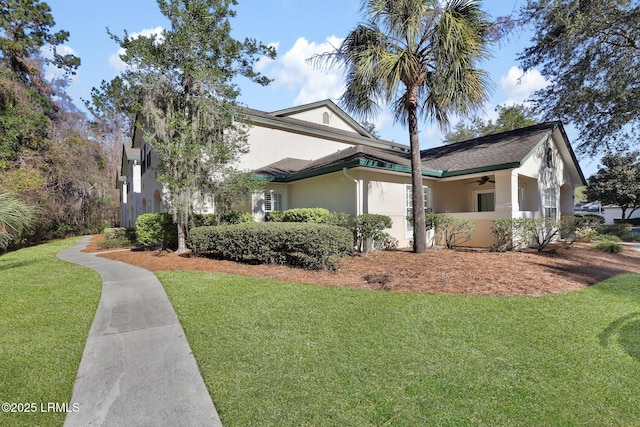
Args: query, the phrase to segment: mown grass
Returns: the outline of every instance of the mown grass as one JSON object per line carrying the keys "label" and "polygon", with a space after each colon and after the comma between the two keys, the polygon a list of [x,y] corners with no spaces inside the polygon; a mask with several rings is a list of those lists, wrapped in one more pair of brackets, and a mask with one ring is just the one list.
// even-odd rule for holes
{"label": "mown grass", "polygon": [[55,259],[56,253],[74,244],[76,240],[64,240],[25,249],[0,256],[0,402],[35,405],[36,411],[27,413],[0,412],[0,426],[46,426],[63,424],[66,413],[48,411],[48,403],[69,404],[74,381],[88,333],[100,295],[100,278],[96,272]]}
{"label": "mown grass", "polygon": [[555,426],[562,425],[621,426],[638,425],[640,418],[640,275],[622,275],[581,291],[545,297],[500,297],[403,294],[295,284],[252,278],[193,272],[163,272],[158,274],[177,312],[224,426],[270,425],[285,426],[445,425],[456,426]]}

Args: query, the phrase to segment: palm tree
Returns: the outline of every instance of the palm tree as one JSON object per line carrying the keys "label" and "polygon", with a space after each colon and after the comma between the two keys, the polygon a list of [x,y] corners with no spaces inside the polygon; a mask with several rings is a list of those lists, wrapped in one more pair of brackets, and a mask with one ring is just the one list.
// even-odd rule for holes
{"label": "palm tree", "polygon": [[12,240],[24,230],[29,228],[33,224],[35,217],[35,209],[31,206],[25,204],[18,200],[9,193],[4,192],[0,192],[0,249],[5,249]]}
{"label": "palm tree", "polygon": [[346,109],[365,120],[378,112],[380,101],[392,106],[396,120],[408,125],[411,149],[413,225],[413,248],[416,253],[426,252],[426,233],[418,122],[419,117],[434,119],[444,130],[448,126],[450,114],[469,115],[486,101],[489,81],[486,73],[475,66],[478,61],[488,56],[488,39],[490,23],[475,0],[364,0],[362,6],[366,20],[349,33],[340,46],[334,51],[312,58],[317,64],[329,66],[337,65],[345,67],[346,89],[340,100]]}

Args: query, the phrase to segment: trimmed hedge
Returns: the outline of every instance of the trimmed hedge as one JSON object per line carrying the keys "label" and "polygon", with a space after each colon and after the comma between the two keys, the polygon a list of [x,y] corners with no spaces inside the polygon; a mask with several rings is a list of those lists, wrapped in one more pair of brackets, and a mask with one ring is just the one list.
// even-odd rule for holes
{"label": "trimmed hedge", "polygon": [[349,254],[353,247],[353,236],[347,228],[322,224],[296,223],[246,223],[233,225],[196,227],[190,231],[189,244],[195,253],[207,253],[217,257],[234,261],[258,264],[282,264],[309,269],[328,269],[333,270],[339,268],[339,258]]}
{"label": "trimmed hedge", "polygon": [[154,247],[159,241],[163,248],[177,248],[177,227],[173,220],[172,214],[168,213],[148,213],[138,216],[136,223],[136,234],[138,243],[145,247]]}
{"label": "trimmed hedge", "polygon": [[614,224],[630,224],[633,226],[640,226],[640,220],[639,216],[634,218],[628,218],[623,221],[622,219],[618,218],[614,219]]}
{"label": "trimmed hedge", "polygon": [[283,211],[273,211],[268,213],[267,218],[267,222],[294,222],[313,223],[334,225],[341,226],[346,226],[349,219],[349,214],[342,212],[332,212],[325,208],[294,208]]}
{"label": "trimmed hedge", "polygon": [[[226,211],[219,214],[220,225],[236,224],[250,222],[254,222],[254,218],[250,212],[230,211]],[[208,226],[214,226],[218,225],[218,214],[193,214],[191,217],[192,227]]]}

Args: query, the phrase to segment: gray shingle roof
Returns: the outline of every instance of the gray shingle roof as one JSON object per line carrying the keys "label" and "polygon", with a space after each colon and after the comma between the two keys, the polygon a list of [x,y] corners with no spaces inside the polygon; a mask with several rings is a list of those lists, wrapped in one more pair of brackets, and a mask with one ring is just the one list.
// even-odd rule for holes
{"label": "gray shingle roof", "polygon": [[[520,129],[421,151],[423,174],[442,177],[468,174],[483,171],[499,170],[508,167],[516,167],[523,163],[535,148],[547,138],[560,123],[556,122],[548,122]],[[255,171],[257,175],[267,176],[276,179],[289,181],[309,176],[317,175],[346,166],[351,167],[357,165],[406,171],[410,170],[410,158],[408,153],[360,145],[356,145],[313,161],[287,158]]]}
{"label": "gray shingle roof", "polygon": [[484,169],[496,166],[518,163],[522,162],[537,145],[551,133],[559,122],[548,122],[515,130],[487,136],[421,151],[422,167],[429,170],[455,172],[468,171],[476,169]]}

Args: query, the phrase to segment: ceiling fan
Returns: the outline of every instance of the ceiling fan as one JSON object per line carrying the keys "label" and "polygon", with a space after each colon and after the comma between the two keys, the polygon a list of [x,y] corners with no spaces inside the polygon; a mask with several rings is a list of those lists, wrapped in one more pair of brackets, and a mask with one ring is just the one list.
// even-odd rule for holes
{"label": "ceiling fan", "polygon": [[476,181],[479,185],[483,185],[487,183],[488,182],[495,183],[495,181],[490,179],[490,177],[488,176],[483,176],[477,181]]}

